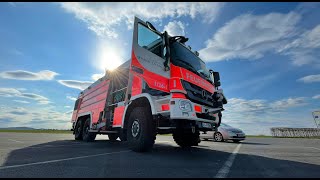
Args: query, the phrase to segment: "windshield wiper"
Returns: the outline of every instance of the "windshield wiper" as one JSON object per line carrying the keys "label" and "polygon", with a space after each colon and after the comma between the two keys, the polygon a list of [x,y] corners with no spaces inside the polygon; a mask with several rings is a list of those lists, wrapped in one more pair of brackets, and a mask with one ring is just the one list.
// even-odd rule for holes
{"label": "windshield wiper", "polygon": [[204,73],[200,71],[197,71],[191,64],[187,62],[177,58],[176,60],[178,60],[178,61],[183,63],[184,64],[188,66],[188,67],[185,68],[193,72],[203,78],[207,80],[211,83],[213,83],[213,81]]}
{"label": "windshield wiper", "polygon": [[199,73],[203,75],[205,78],[206,79],[209,81],[211,82],[209,83],[213,83],[213,82],[208,76],[208,75],[203,72],[199,71]]}
{"label": "windshield wiper", "polygon": [[200,76],[202,75],[189,63],[180,59],[175,59],[178,60],[180,62],[184,63],[182,64],[189,66],[185,68],[187,68],[187,69],[195,73]]}
{"label": "windshield wiper", "polygon": [[183,63],[184,64],[188,66],[187,68],[186,66],[187,69],[193,72],[203,78],[207,80],[211,83],[213,83],[208,76],[204,73],[200,71],[200,72],[195,69],[191,64],[187,62],[177,58],[176,60],[178,60],[178,61]]}

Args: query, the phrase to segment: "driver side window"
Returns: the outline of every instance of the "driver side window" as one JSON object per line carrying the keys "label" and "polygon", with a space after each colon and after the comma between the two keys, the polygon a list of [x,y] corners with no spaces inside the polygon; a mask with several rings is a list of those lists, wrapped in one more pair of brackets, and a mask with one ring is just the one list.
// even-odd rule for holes
{"label": "driver side window", "polygon": [[152,31],[148,28],[139,23],[138,26],[138,44],[139,46],[144,48],[157,55],[162,58],[162,40],[161,36],[156,33]]}

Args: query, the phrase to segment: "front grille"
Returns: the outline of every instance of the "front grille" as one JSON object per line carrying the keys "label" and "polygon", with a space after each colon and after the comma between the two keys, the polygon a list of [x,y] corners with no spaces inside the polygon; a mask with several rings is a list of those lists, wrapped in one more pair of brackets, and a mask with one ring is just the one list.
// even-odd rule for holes
{"label": "front grille", "polygon": [[232,130],[233,133],[242,133],[242,131],[238,130]]}
{"label": "front grille", "polygon": [[[206,105],[212,107],[214,106],[213,101],[212,93],[208,92],[210,91],[205,90],[200,87],[186,81],[182,80],[181,80],[184,88],[187,92],[187,98],[196,103],[198,103],[204,105]],[[205,91],[206,95],[204,98],[202,95],[202,91]]]}
{"label": "front grille", "polygon": [[232,136],[232,138],[245,138],[245,136]]}

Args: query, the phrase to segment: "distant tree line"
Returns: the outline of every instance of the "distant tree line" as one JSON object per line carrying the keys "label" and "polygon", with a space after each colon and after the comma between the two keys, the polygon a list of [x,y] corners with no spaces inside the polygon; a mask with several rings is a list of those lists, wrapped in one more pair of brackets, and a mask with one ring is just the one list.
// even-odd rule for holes
{"label": "distant tree line", "polygon": [[320,137],[320,129],[318,128],[285,128],[275,127],[270,129],[271,131],[272,136],[277,137]]}

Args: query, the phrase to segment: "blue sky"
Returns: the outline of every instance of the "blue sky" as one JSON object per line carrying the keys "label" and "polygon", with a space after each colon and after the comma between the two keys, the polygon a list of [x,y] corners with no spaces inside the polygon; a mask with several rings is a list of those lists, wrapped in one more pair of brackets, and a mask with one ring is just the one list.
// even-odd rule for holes
{"label": "blue sky", "polygon": [[189,38],[188,45],[200,52],[200,57],[213,69],[220,72],[222,87],[229,101],[225,108],[223,121],[233,126],[241,128],[248,134],[270,134],[270,127],[316,127],[311,112],[320,109],[320,19],[320,3],[300,3],[296,2],[278,3],[116,3],[10,3],[1,2],[0,7],[0,102],[0,127],[25,126],[40,128],[71,128],[70,120],[75,99],[80,91],[91,83],[103,73],[105,68],[112,68],[129,59],[131,51],[132,31],[132,23],[135,15],[141,19],[151,21],[159,31],[167,30],[171,35],[184,35]]}

